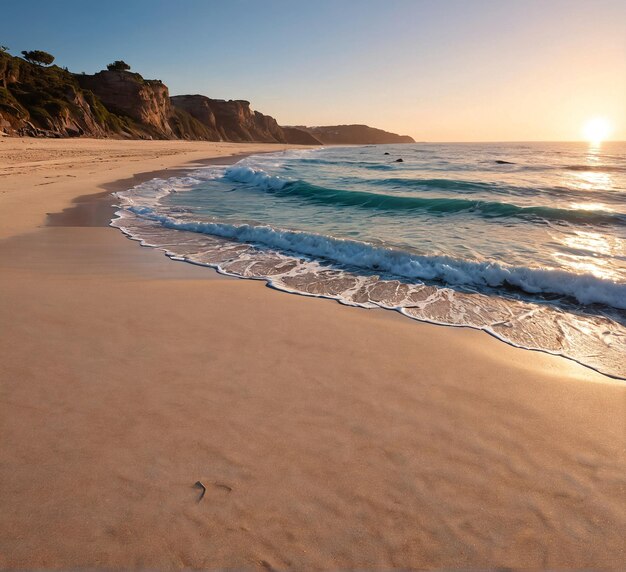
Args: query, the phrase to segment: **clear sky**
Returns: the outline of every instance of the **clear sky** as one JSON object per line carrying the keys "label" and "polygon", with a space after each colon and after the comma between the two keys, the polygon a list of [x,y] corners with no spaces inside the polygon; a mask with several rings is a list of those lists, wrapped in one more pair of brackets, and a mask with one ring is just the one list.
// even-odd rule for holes
{"label": "clear sky", "polygon": [[56,55],[57,64],[78,72],[94,73],[113,60],[123,59],[146,78],[161,78],[173,94],[199,93],[218,98],[251,100],[253,108],[276,117],[281,124],[310,124],[364,123],[431,141],[580,140],[582,124],[592,116],[606,116],[613,127],[612,139],[626,140],[626,0],[257,0],[109,0],[102,2],[87,0],[0,0],[0,40],[14,55],[26,49],[42,49]]}

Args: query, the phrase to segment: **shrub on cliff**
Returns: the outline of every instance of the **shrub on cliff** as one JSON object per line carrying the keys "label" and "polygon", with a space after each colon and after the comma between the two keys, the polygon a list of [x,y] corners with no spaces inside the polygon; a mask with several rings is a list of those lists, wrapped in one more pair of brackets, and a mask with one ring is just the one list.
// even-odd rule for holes
{"label": "shrub on cliff", "polygon": [[110,71],[127,71],[131,69],[131,66],[129,65],[125,62],[121,60],[117,60],[107,65],[107,69]]}
{"label": "shrub on cliff", "polygon": [[49,65],[53,63],[55,57],[45,51],[37,50],[32,51],[23,51],[21,52],[23,56],[28,62],[33,63],[40,65]]}

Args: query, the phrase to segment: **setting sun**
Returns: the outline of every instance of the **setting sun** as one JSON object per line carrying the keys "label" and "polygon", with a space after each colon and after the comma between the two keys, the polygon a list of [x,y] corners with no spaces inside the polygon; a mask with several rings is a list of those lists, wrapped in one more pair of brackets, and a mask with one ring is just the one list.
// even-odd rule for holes
{"label": "setting sun", "polygon": [[613,130],[610,121],[603,117],[595,117],[590,119],[583,125],[582,132],[585,139],[593,144],[599,144],[608,138],[611,134]]}

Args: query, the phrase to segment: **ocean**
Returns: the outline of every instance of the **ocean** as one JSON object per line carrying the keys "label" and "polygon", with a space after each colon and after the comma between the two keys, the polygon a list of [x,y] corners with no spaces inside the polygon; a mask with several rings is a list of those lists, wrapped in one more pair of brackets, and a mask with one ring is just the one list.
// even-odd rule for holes
{"label": "ocean", "polygon": [[626,379],[626,142],[593,147],[582,143],[425,144],[314,148],[250,156],[233,165],[194,169],[185,176],[150,181],[118,194],[119,208],[111,224],[144,244],[163,249],[171,258],[209,266],[229,275],[266,281],[271,287],[288,292],[334,299],[348,305],[395,310],[414,320],[481,329],[515,346],[565,356],[613,377]]}

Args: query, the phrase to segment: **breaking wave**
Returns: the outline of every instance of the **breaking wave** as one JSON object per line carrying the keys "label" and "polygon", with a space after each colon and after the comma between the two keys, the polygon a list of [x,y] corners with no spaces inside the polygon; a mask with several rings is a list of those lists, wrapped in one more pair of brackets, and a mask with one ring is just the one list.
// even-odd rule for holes
{"label": "breaking wave", "polygon": [[[602,210],[556,208],[544,206],[519,206],[512,203],[455,198],[404,196],[396,194],[384,194],[353,190],[334,189],[313,185],[301,180],[291,180],[268,174],[264,171],[246,166],[235,166],[226,170],[224,177],[230,181],[247,184],[283,197],[295,196],[315,204],[337,206],[357,207],[387,211],[391,210],[420,211],[437,214],[469,212],[480,215],[486,218],[511,217],[597,224],[617,224],[626,222],[626,214]],[[445,183],[476,190],[489,188],[487,184],[468,183],[461,181],[445,181]],[[409,181],[409,184],[429,184],[425,181]],[[444,185],[444,180],[435,180],[436,185]],[[392,182],[406,182],[401,179],[394,179]]]}
{"label": "breaking wave", "polygon": [[[438,146],[443,158],[439,163],[412,166],[409,158],[396,175],[374,174],[370,167],[385,171],[389,165],[373,163],[382,151],[373,149],[302,151],[248,158],[234,165],[196,170],[183,177],[151,180],[118,195],[121,207],[111,224],[143,244],[161,248],[174,259],[211,266],[224,273],[245,278],[262,279],[279,290],[334,299],[344,304],[392,309],[416,320],[481,329],[513,345],[566,356],[607,374],[626,379],[626,281],[622,279],[624,238],[623,185],[618,175],[600,179],[592,189],[569,185],[563,164],[557,177],[555,165],[533,165],[541,174],[489,174],[473,173],[462,181],[452,169],[443,178],[434,173],[448,161],[458,162],[459,147],[448,151]],[[481,161],[471,151],[466,164],[491,163],[492,147],[486,147]],[[432,178],[424,177],[423,170],[430,170]]]}
{"label": "breaking wave", "polygon": [[381,247],[366,243],[304,232],[243,224],[183,220],[157,213],[150,207],[133,206],[128,209],[137,215],[157,222],[167,228],[213,235],[241,242],[264,246],[287,253],[321,258],[344,266],[378,272],[384,272],[400,278],[434,281],[453,286],[499,287],[504,286],[532,294],[545,294],[571,297],[582,304],[602,304],[626,310],[626,284],[621,284],[586,274],[574,274],[559,270],[511,267],[496,263],[459,260],[443,256],[423,256],[396,249]]}

